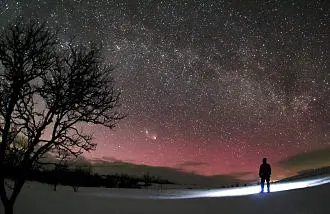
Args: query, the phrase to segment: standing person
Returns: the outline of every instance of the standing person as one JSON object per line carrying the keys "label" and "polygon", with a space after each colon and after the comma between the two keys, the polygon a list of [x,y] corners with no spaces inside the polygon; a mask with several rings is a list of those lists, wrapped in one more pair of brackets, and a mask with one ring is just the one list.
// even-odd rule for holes
{"label": "standing person", "polygon": [[270,180],[271,172],[271,168],[270,164],[267,163],[267,158],[263,158],[263,162],[260,166],[259,172],[259,176],[261,179],[261,193],[265,192],[264,191],[264,186],[265,180],[267,183],[267,191],[270,192]]}

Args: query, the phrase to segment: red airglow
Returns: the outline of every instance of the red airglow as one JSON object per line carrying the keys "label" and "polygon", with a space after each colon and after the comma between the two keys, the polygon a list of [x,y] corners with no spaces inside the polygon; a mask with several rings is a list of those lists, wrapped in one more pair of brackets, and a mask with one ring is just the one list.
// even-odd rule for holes
{"label": "red airglow", "polygon": [[[190,141],[178,140],[171,143],[161,138],[154,140],[139,136],[126,136],[121,132],[116,132],[110,136],[95,135],[95,141],[98,142],[97,150],[87,155],[87,157],[107,160],[111,157],[111,159],[125,162],[159,167],[170,167],[185,171],[208,176],[221,174],[256,173],[263,157],[267,157],[271,164],[275,164],[280,161],[297,152],[293,147],[287,146],[284,148],[277,145],[281,144],[272,144],[268,142],[264,142],[262,138],[259,143],[255,140],[250,142],[246,139],[239,137],[234,141],[239,141],[242,143],[232,143],[230,146],[217,140],[209,142],[204,145],[196,141]],[[281,169],[274,167],[277,171],[278,176],[284,173]]]}

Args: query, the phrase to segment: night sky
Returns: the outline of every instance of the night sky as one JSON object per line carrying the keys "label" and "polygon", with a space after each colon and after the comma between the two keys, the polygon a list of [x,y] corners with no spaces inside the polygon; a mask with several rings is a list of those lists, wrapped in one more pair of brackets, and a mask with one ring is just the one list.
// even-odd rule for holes
{"label": "night sky", "polygon": [[330,147],[330,67],[329,63],[330,29],[330,3],[326,0],[265,1],[261,0],[212,1],[204,0],[97,0],[93,1],[81,0],[48,0],[12,1],[0,0],[0,23],[1,27],[18,17],[28,18],[35,17],[48,22],[49,26],[60,29],[60,35],[64,43],[73,38],[77,41],[87,44],[90,40],[100,42],[104,45],[105,61],[115,65],[114,76],[116,86],[122,90],[122,111],[129,116],[120,122],[114,131],[96,126],[85,126],[95,133],[95,140],[98,144],[97,150],[86,156],[93,158],[101,158],[148,165],[174,167],[206,175],[225,174],[257,170],[263,157],[268,157],[270,163],[275,163],[297,154]]}

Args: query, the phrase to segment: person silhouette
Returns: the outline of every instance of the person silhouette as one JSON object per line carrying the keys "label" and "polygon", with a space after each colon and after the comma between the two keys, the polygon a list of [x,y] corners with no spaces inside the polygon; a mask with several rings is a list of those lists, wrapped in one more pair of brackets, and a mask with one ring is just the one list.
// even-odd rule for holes
{"label": "person silhouette", "polygon": [[262,164],[260,166],[259,172],[259,176],[261,179],[261,193],[265,192],[264,191],[264,186],[266,180],[267,183],[267,191],[270,192],[270,180],[271,172],[271,168],[270,164],[267,163],[267,158],[263,158]]}

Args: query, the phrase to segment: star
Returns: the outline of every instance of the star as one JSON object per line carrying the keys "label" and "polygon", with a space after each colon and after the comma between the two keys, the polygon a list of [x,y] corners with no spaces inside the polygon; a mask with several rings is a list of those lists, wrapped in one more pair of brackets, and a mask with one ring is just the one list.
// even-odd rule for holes
{"label": "star", "polygon": [[180,163],[198,160],[207,164],[195,166],[194,171],[203,175],[226,174],[255,170],[264,156],[274,163],[301,152],[312,151],[328,146],[330,139],[330,119],[329,32],[329,9],[324,0],[316,0],[307,4],[303,1],[260,1],[256,2],[244,1],[201,1],[197,0],[185,1],[134,1],[112,0],[86,1],[16,0],[18,1],[0,1],[0,24],[2,29],[10,22],[18,18],[35,17],[41,21],[45,20],[48,26],[59,32],[62,48],[66,48],[72,39],[84,44],[94,41],[104,45],[104,62],[114,65],[113,76],[117,89],[122,91],[121,111],[127,113],[128,117],[119,123],[114,132],[102,127],[86,125],[86,130],[93,132],[99,148],[91,155],[97,157],[109,156],[119,160],[129,160],[133,163],[144,163],[152,165],[174,167]]}

